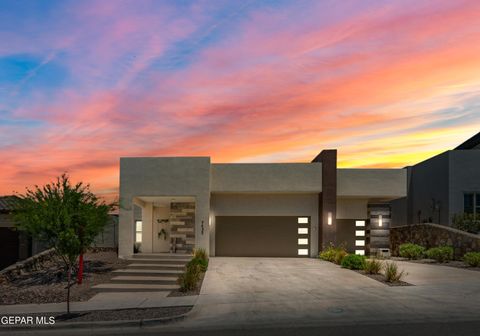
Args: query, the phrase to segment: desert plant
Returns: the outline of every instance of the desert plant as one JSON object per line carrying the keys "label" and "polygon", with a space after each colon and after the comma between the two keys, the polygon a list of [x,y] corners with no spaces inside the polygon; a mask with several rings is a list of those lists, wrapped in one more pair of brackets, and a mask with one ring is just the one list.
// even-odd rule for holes
{"label": "desert plant", "polygon": [[199,265],[195,263],[188,263],[184,272],[184,273],[180,274],[177,280],[177,284],[178,283],[180,287],[180,291],[187,292],[185,291],[195,290],[200,277],[201,270]]}
{"label": "desert plant", "polygon": [[453,259],[453,257],[454,251],[452,247],[448,246],[443,246],[441,247],[437,247],[431,248],[426,251],[426,254],[428,258],[436,260],[438,262],[445,262]]}
{"label": "desert plant", "polygon": [[205,272],[207,270],[208,266],[208,259],[198,258],[200,257],[195,257],[191,259],[188,264],[197,265],[199,266],[201,272]]}
{"label": "desert plant", "polygon": [[422,246],[416,244],[410,243],[404,243],[406,244],[401,244],[399,248],[399,252],[400,256],[405,258],[412,259],[417,259],[422,258],[425,252],[425,248]]}
{"label": "desert plant", "polygon": [[365,256],[358,255],[352,254],[347,254],[343,259],[341,263],[342,268],[346,268],[354,270],[360,270],[364,269],[365,261],[366,260]]}
{"label": "desert plant", "polygon": [[382,262],[379,261],[375,259],[370,259],[372,260],[368,260],[365,262],[364,269],[367,274],[379,274],[382,268]]}
{"label": "desert plant", "polygon": [[205,249],[203,248],[198,248],[196,249],[195,249],[193,254],[194,256],[194,258],[200,258],[198,259],[208,260],[208,255]]}
{"label": "desert plant", "polygon": [[467,252],[463,257],[463,259],[464,263],[470,266],[475,267],[480,267],[480,252]]}
{"label": "desert plant", "polygon": [[341,265],[342,262],[345,256],[349,255],[348,254],[345,249],[341,248],[337,248],[336,252],[335,250],[334,263],[340,265]]}
{"label": "desert plant", "polygon": [[459,214],[455,214],[452,218],[453,227],[454,227],[460,230],[476,234],[476,233],[480,233],[480,214],[477,213],[476,215],[467,213],[461,213]]}
{"label": "desert plant", "polygon": [[386,282],[395,282],[399,281],[408,274],[403,270],[399,272],[397,264],[393,262],[386,262],[384,266],[385,278]]}
{"label": "desert plant", "polygon": [[323,260],[340,264],[343,258],[347,253],[345,249],[342,245],[336,247],[332,244],[331,244],[326,248],[319,254],[319,258]]}
{"label": "desert plant", "polygon": [[34,238],[46,244],[47,248],[53,248],[63,260],[67,274],[67,313],[70,313],[70,288],[73,284],[71,281],[72,271],[79,260],[78,282],[81,283],[83,266],[83,254],[108,222],[109,217],[108,213],[116,204],[107,204],[99,199],[90,191],[90,187],[80,182],[74,185],[71,183],[68,175],[63,174],[53,182],[42,187],[37,186],[33,189],[28,189],[24,195],[18,195],[17,208],[15,215],[16,224],[19,229],[25,231]]}

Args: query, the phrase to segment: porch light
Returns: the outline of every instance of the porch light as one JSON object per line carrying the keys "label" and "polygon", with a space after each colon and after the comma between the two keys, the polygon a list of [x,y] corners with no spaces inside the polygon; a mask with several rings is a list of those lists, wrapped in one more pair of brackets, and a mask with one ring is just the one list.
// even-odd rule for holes
{"label": "porch light", "polygon": [[379,222],[379,227],[382,227],[383,223],[383,220],[382,215],[379,215],[379,219],[378,224]]}
{"label": "porch light", "polygon": [[332,212],[328,212],[327,223],[328,225],[332,225]]}

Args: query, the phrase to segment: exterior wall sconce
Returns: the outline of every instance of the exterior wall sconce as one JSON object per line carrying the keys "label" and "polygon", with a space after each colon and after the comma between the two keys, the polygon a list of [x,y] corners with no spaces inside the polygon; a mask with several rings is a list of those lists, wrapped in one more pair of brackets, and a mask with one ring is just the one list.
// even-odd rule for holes
{"label": "exterior wall sconce", "polygon": [[332,225],[332,212],[328,212],[327,219],[327,223],[328,225]]}
{"label": "exterior wall sconce", "polygon": [[379,227],[382,227],[383,225],[383,220],[382,215],[379,215],[379,222],[378,220]]}

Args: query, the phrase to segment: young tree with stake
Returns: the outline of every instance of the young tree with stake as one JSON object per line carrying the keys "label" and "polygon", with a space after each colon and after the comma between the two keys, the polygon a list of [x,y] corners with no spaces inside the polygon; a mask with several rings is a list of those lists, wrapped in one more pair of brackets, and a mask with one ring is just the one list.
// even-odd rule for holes
{"label": "young tree with stake", "polygon": [[[72,283],[72,272],[78,259],[93,242],[96,236],[101,232],[108,221],[108,214],[113,208],[115,204],[108,204],[100,200],[90,190],[89,185],[85,185],[81,182],[72,184],[67,174],[63,174],[54,181],[42,187],[36,186],[32,189],[27,188],[25,195],[18,195],[18,209],[15,216],[18,229],[25,231],[34,238],[45,243],[48,248],[54,248],[63,261],[67,274],[67,313],[70,314],[70,287],[75,283]],[[79,265],[79,270],[83,270],[83,265]],[[79,283],[82,277],[79,273]]]}

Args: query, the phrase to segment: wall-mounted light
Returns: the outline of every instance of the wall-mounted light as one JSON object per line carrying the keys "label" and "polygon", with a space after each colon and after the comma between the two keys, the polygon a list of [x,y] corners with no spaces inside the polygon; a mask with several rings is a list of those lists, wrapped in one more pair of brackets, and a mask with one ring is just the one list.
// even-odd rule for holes
{"label": "wall-mounted light", "polygon": [[379,227],[382,227],[383,223],[383,220],[382,215],[379,215],[379,221],[378,219]]}
{"label": "wall-mounted light", "polygon": [[328,212],[327,223],[328,225],[332,225],[332,212]]}

